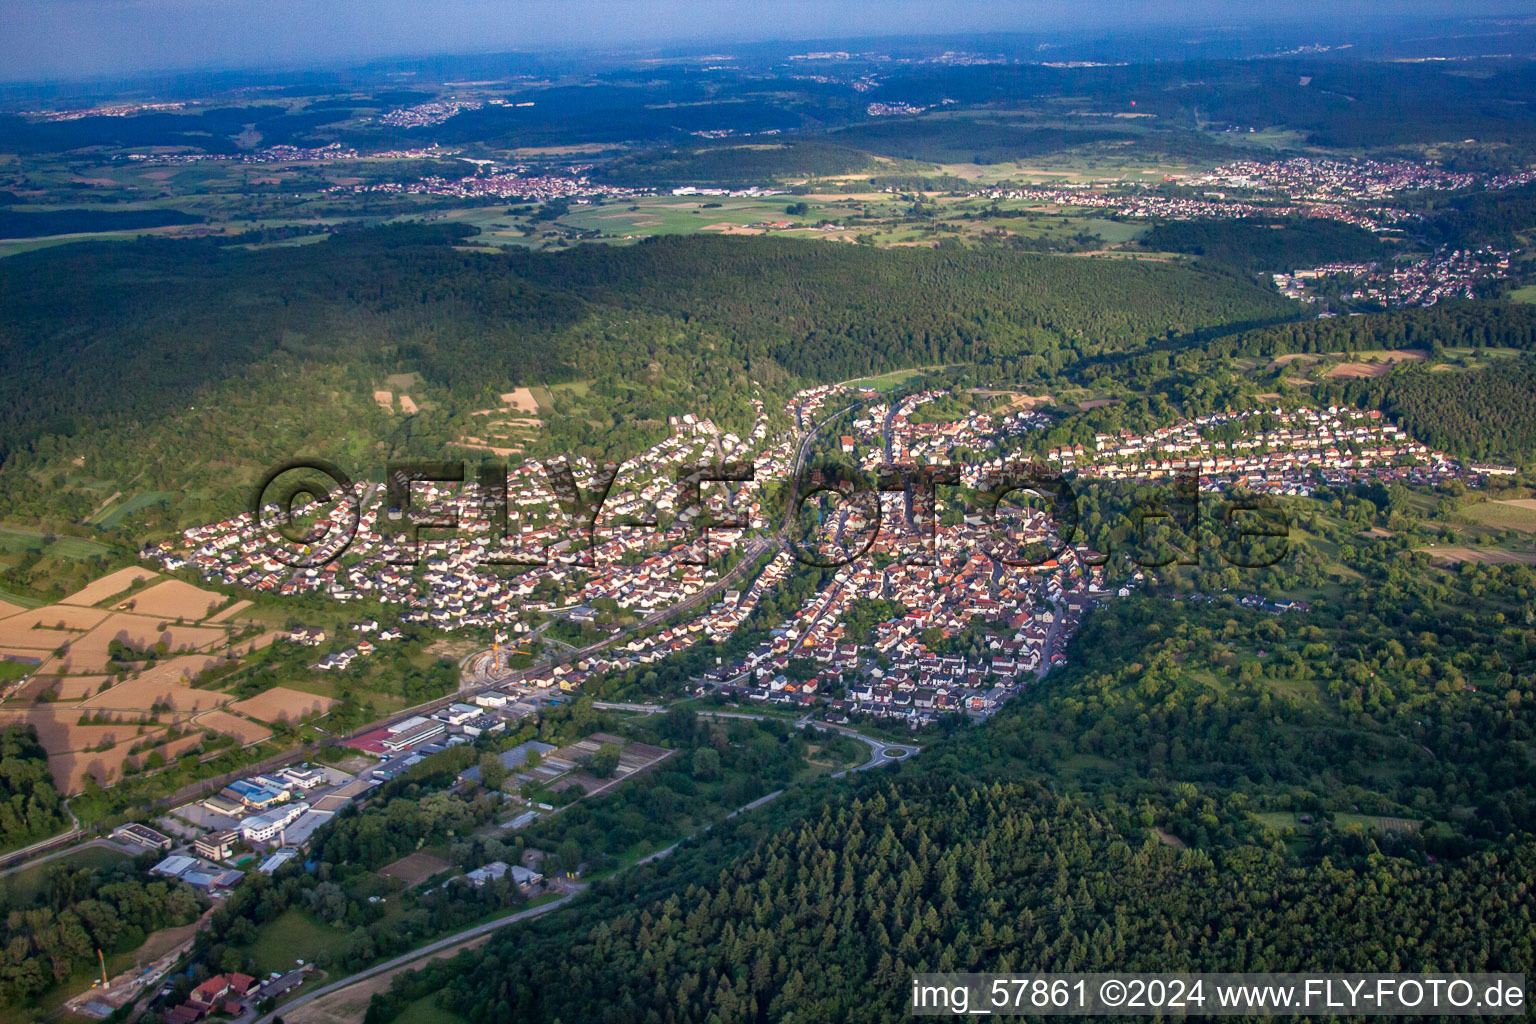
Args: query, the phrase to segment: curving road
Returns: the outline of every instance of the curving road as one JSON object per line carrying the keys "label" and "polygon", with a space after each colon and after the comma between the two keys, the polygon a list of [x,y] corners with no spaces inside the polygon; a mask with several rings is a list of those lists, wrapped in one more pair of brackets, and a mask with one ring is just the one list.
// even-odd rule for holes
{"label": "curving road", "polygon": [[285,1004],[274,1011],[256,1018],[254,1024],[269,1024],[273,1019],[308,1003],[385,972],[400,968],[444,950],[517,922],[546,913],[570,901],[577,894],[573,892],[548,903],[487,922],[453,934],[304,994]]}
{"label": "curving road", "polygon": [[[824,731],[836,731],[864,743],[871,748],[871,760],[851,769],[832,775],[839,778],[851,771],[861,771],[904,760],[920,752],[922,747],[915,744],[889,741],[865,735],[848,726],[814,720],[808,714],[794,722],[796,728],[811,727]],[[649,715],[667,711],[667,705],[611,702],[593,702],[596,709],[635,712]],[[763,721],[775,716],[745,712],[711,711],[695,711],[699,717],[706,717]],[[742,810],[750,809],[750,805]]]}

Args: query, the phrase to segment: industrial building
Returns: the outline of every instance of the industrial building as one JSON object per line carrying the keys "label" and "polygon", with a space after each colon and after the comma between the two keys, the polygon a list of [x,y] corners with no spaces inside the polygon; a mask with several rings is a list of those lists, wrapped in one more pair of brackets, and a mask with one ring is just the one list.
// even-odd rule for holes
{"label": "industrial building", "polygon": [[267,842],[279,836],[288,825],[299,818],[310,809],[309,804],[301,801],[264,811],[242,819],[240,826],[240,831],[243,838],[250,843]]}

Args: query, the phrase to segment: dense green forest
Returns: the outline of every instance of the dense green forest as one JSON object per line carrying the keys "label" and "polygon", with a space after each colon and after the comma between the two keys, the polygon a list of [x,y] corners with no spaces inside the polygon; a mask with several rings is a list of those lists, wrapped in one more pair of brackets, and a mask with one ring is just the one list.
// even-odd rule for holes
{"label": "dense green forest", "polygon": [[44,867],[46,882],[32,897],[1,907],[6,912],[0,920],[0,1006],[30,1003],[81,968],[96,967],[98,948],[108,955],[136,950],[152,932],[196,920],[205,903],[186,883],[153,878],[144,868],[148,865],[128,861],[94,870],[59,864]]}
{"label": "dense green forest", "polygon": [[66,826],[60,795],[54,787],[47,760],[47,753],[39,741],[35,729],[29,725],[11,724],[0,733],[0,850],[15,847],[61,832]]}
{"label": "dense green forest", "polygon": [[1430,206],[1424,229],[1426,235],[1437,243],[1467,248],[1486,246],[1512,248],[1525,243],[1536,228],[1536,186],[1526,186],[1521,188],[1495,192],[1486,191],[1458,197],[1443,206]]}
{"label": "dense green forest", "polygon": [[904,118],[858,125],[832,133],[829,137],[838,144],[882,156],[908,159],[932,164],[955,163],[989,164],[1021,159],[1101,142],[1125,142],[1138,137],[1132,133],[1113,129],[1040,127],[1001,119],[983,118],[929,118]]}
{"label": "dense green forest", "polygon": [[592,379],[603,419],[574,416],[548,424],[555,444],[597,439],[691,409],[730,419],[744,415],[748,379],[777,389],[795,381],[840,379],[914,365],[1018,357],[1044,367],[1221,324],[1265,322],[1292,317],[1293,305],[1255,286],[1186,269],[1121,261],[1072,260],[996,252],[885,250],[745,238],[668,238],[632,247],[583,246],[562,254],[461,252],[446,244],[461,235],[444,226],[409,226],[337,235],[318,245],[251,251],[198,241],[84,244],[17,256],[0,263],[0,303],[13,312],[0,327],[0,455],[45,437],[126,429],[196,406],[217,383],[304,371],[304,364],[345,365],[353,394],[366,397],[365,380],[402,369],[418,371],[430,385],[466,400],[479,400],[509,385]]}
{"label": "dense green forest", "polygon": [[156,227],[203,223],[203,217],[171,209],[119,211],[95,209],[63,209],[43,212],[26,212],[0,210],[0,238],[31,238],[62,234],[110,231],[129,231]]}
{"label": "dense green forest", "polygon": [[1412,365],[1396,370],[1390,376],[1352,384],[1344,389],[1346,398],[1361,406],[1382,408],[1400,422],[1404,429],[1433,448],[1476,458],[1503,458],[1522,464],[1530,462],[1536,451],[1536,358],[1528,356],[1518,359],[1507,359],[1467,372],[1437,372]]}
{"label": "dense green forest", "polygon": [[1154,342],[1137,351],[1113,352],[1087,356],[1065,371],[1084,384],[1111,380],[1142,381],[1166,377],[1170,372],[1192,375],[1206,374],[1234,357],[1269,358],[1298,353],[1351,355],[1374,350],[1417,349],[1436,356],[1448,348],[1507,348],[1536,352],[1536,306],[1504,302],[1456,302],[1424,308],[1303,320],[1253,327],[1241,325],[1203,330]]}
{"label": "dense green forest", "polygon": [[685,185],[701,185],[737,187],[766,185],[779,178],[808,178],[843,175],[868,168],[870,156],[851,148],[814,140],[793,141],[648,152],[614,160],[593,171],[596,179],[621,186],[667,188]]}
{"label": "dense green forest", "polygon": [[1463,865],[1430,865],[1374,856],[1297,864],[1280,844],[1208,851],[1170,849],[1125,811],[1098,813],[1025,782],[983,782],[946,770],[921,770],[831,796],[796,822],[777,817],[772,827],[746,823],[671,857],[657,872],[632,872],[578,908],[496,936],[483,948],[402,976],[370,1007],[367,1024],[390,1021],[408,1002],[427,997],[475,1024],[497,1020],[625,1022],[713,1021],[890,1021],[904,1015],[910,976],[917,971],[1280,970],[1519,970],[1534,952],[1525,903],[1533,860],[1530,847],[1501,849]]}
{"label": "dense green forest", "polygon": [[[1398,855],[1424,849],[1450,857],[1510,835],[1536,831],[1536,805],[1526,781],[1536,750],[1536,714],[1529,706],[1536,639],[1527,604],[1536,576],[1529,566],[1478,567],[1447,574],[1425,569],[1422,556],[1391,555],[1372,572],[1372,541],[1358,538],[1350,562],[1381,578],[1356,599],[1330,601],[1325,610],[1273,615],[1229,605],[1147,598],[1118,601],[1096,612],[1075,642],[1073,663],[973,737],[983,760],[1127,804],[1147,801],[1166,810],[1158,822],[1192,846],[1263,841],[1263,827],[1246,813],[1277,811],[1346,812],[1445,823],[1391,837]],[[1217,822],[1201,819],[1196,802],[1180,811],[1181,786],[1188,785],[1238,813]]]}
{"label": "dense green forest", "polygon": [[1358,316],[1321,318],[1239,332],[1214,342],[1209,349],[1216,355],[1273,356],[1291,353],[1357,352],[1378,349],[1420,349],[1505,347],[1536,351],[1536,306],[1514,303],[1462,303],[1445,303],[1426,309],[1409,309]]}
{"label": "dense green forest", "polygon": [[1248,218],[1233,220],[1182,220],[1155,225],[1139,242],[1148,250],[1187,253],[1248,273],[1285,272],[1335,261],[1362,262],[1379,260],[1386,249],[1377,237],[1359,227],[1331,220],[1300,218],[1273,220]]}

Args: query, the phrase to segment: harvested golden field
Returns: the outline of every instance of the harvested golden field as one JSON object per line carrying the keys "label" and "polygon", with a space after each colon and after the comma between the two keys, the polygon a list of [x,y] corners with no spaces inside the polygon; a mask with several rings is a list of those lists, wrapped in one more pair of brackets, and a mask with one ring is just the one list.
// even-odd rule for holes
{"label": "harvested golden field", "polygon": [[1421,350],[1400,350],[1388,352],[1375,353],[1372,362],[1343,362],[1328,371],[1328,377],[1370,378],[1384,376],[1392,370],[1398,362],[1423,361],[1429,353]]}
{"label": "harvested golden field", "polygon": [[[77,751],[109,742],[115,744],[140,737],[141,716],[136,713],[121,715],[106,713],[113,720],[109,723],[81,725],[79,721],[82,712],[78,707],[60,708],[39,706],[20,709],[7,709],[0,712],[0,724],[30,724],[36,729],[40,742],[51,752]],[[145,726],[146,732],[161,728],[160,726]]]}
{"label": "harvested golden field", "polygon": [[214,710],[194,716],[191,720],[191,724],[198,728],[217,732],[233,736],[244,746],[267,739],[273,734],[257,722],[242,718],[223,710]]}
{"label": "harvested golden field", "polygon": [[199,588],[179,580],[167,580],[140,592],[120,603],[118,607],[141,615],[154,616],[161,619],[199,621],[209,616],[213,610],[226,602],[227,598],[223,595]]}
{"label": "harvested golden field", "polygon": [[58,666],[61,672],[74,674],[97,673],[106,670],[109,660],[108,652],[110,643],[115,640],[138,650],[145,650],[163,641],[171,652],[203,650],[223,640],[225,636],[223,629],[169,624],[163,618],[119,612],[111,615],[90,632],[72,643]]}
{"label": "harvested golden field", "polygon": [[274,687],[254,697],[229,705],[229,710],[267,722],[285,720],[297,723],[304,715],[314,712],[323,714],[338,702],[330,698],[281,687]]}
{"label": "harvested golden field", "polygon": [[0,599],[0,619],[13,615],[25,610],[22,606],[10,603]]}
{"label": "harvested golden field", "polygon": [[240,600],[207,619],[207,624],[220,623],[242,612],[251,606],[252,602],[248,600]]}
{"label": "harvested golden field", "polygon": [[207,690],[194,689],[187,681],[221,661],[218,656],[196,655],[171,659],[143,672],[137,677],[118,684],[106,692],[87,699],[79,707],[146,710],[157,703],[167,704],[177,712],[190,712],[210,709],[229,700],[227,695]]}
{"label": "harvested golden field", "polygon": [[510,392],[501,394],[500,399],[503,404],[515,410],[537,415],[540,411],[540,407],[531,390],[526,387],[520,387]]}
{"label": "harvested golden field", "polygon": [[242,657],[254,652],[269,647],[277,638],[281,631],[273,630],[254,637],[246,641],[238,642],[229,649],[228,656],[233,657]]}
{"label": "harvested golden field", "polygon": [[136,581],[158,578],[158,573],[138,567],[128,567],[94,581],[75,593],[62,599],[60,603],[75,605],[94,605],[108,598],[127,590]]}
{"label": "harvested golden field", "polygon": [[51,656],[51,651],[38,648],[31,648],[0,645],[0,658],[14,659],[24,662],[34,662],[41,663]]}
{"label": "harvested golden field", "polygon": [[0,646],[52,651],[65,643],[72,642],[105,619],[107,613],[94,609],[62,605],[57,605],[22,612],[0,620]]}
{"label": "harvested golden field", "polygon": [[[49,755],[49,766],[57,788],[66,794],[79,793],[84,787],[83,778],[88,772],[100,785],[108,785],[120,779],[123,762],[129,757],[131,748],[151,734],[145,734],[122,741],[106,751],[74,751]],[[149,751],[141,751],[140,755],[131,755],[141,762]]]}
{"label": "harvested golden field", "polygon": [[63,701],[75,701],[84,699],[97,693],[100,688],[110,677],[103,675],[60,676],[48,675],[41,675],[34,678],[30,684],[41,684],[42,689],[53,691],[53,699]]}

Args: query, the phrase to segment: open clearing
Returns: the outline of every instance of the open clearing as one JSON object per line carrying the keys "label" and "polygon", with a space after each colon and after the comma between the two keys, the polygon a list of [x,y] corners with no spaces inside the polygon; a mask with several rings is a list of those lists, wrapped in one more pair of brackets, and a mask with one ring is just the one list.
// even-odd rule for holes
{"label": "open clearing", "polygon": [[388,990],[396,975],[402,972],[416,970],[433,961],[452,957],[461,952],[477,948],[487,942],[494,933],[488,933],[444,949],[400,967],[363,980],[284,1014],[283,1019],[291,1024],[354,1024],[363,1019],[374,995]]}
{"label": "open clearing", "polygon": [[421,851],[417,851],[379,869],[379,874],[385,877],[399,878],[409,887],[415,886],[452,867],[451,863]]}
{"label": "open clearing", "polygon": [[311,712],[323,714],[338,702],[330,698],[281,687],[274,687],[256,696],[230,705],[230,710],[267,722],[283,720],[297,722]]}
{"label": "open clearing", "polygon": [[106,555],[111,550],[93,540],[68,536],[54,536],[27,530],[12,528],[0,528],[0,551],[9,553],[32,552],[51,558],[77,560]]}
{"label": "open clearing", "polygon": [[1494,564],[1518,563],[1523,564],[1536,564],[1536,552],[1514,552],[1492,548],[1474,548],[1459,546],[1445,546],[1432,548],[1420,548],[1416,550],[1428,552],[1434,560],[1453,562],[1467,561]]}
{"label": "open clearing", "polygon": [[973,394],[985,398],[1003,398],[1011,408],[1026,410],[1030,410],[1040,406],[1055,404],[1056,398],[1051,394],[1033,395],[1027,393],[998,390],[977,390]]}
{"label": "open clearing", "polygon": [[1329,370],[1328,376],[1333,377],[1368,378],[1385,376],[1400,362],[1412,362],[1421,361],[1427,358],[1428,352],[1421,350],[1392,350],[1361,354],[1362,358],[1370,361],[1343,362]]}
{"label": "open clearing", "polygon": [[1461,508],[1461,514],[1470,521],[1497,529],[1507,529],[1529,533],[1536,532],[1536,499],[1515,499],[1483,502]]}
{"label": "open clearing", "polygon": [[531,414],[536,416],[542,411],[530,388],[526,387],[519,387],[510,392],[499,395],[500,399],[504,405],[514,410]]}
{"label": "open clearing", "polygon": [[386,972],[363,980],[295,1009],[282,1014],[284,1021],[293,1024],[354,1024],[364,1018],[374,995],[388,991],[393,980],[394,972]]}
{"label": "open clearing", "polygon": [[127,500],[104,511],[97,520],[97,524],[107,529],[113,529],[120,525],[125,518],[136,512],[154,505],[162,503],[174,497],[173,493],[166,491],[149,491],[136,494]]}

